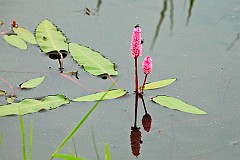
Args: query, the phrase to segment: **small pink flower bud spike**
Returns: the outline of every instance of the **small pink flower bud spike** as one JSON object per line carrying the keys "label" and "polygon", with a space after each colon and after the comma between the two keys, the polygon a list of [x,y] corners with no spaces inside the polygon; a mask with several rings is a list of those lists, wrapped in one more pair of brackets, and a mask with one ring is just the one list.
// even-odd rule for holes
{"label": "small pink flower bud spike", "polygon": [[150,56],[146,56],[148,57],[145,57],[143,63],[142,64],[142,68],[145,75],[144,81],[142,86],[141,89],[141,94],[143,92],[145,84],[146,84],[147,75],[151,73],[152,71],[152,58]]}
{"label": "small pink flower bud spike", "polygon": [[138,88],[138,63],[137,58],[142,55],[142,45],[141,30],[139,26],[140,25],[136,25],[134,29],[133,29],[131,45],[131,54],[133,58],[134,56],[135,66],[135,91],[137,95],[139,93]]}
{"label": "small pink flower bud spike", "polygon": [[141,30],[139,26],[140,25],[136,25],[134,29],[132,34],[131,49],[132,53],[132,57],[137,58],[137,57],[142,56],[142,45]]}

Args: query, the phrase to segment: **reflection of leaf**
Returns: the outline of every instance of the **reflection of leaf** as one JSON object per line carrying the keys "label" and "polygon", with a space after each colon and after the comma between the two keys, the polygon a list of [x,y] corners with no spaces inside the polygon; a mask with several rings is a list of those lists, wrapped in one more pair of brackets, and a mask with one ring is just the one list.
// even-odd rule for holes
{"label": "reflection of leaf", "polygon": [[75,61],[77,61],[79,65],[82,65],[85,70],[90,73],[96,76],[99,75],[105,74],[112,75],[117,75],[118,73],[115,69],[114,64],[109,61],[109,60],[105,58],[100,54],[98,52],[94,51],[89,48],[80,45],[75,43],[70,43],[69,46],[69,50]]}
{"label": "reflection of leaf", "polygon": [[23,89],[28,89],[36,87],[42,83],[44,81],[45,77],[44,75],[43,77],[39,77],[37,78],[31,79],[21,84],[20,83],[20,88]]}
{"label": "reflection of leaf", "polygon": [[2,96],[6,94],[6,92],[2,90],[0,90],[0,96]]}
{"label": "reflection of leaf", "polygon": [[4,35],[4,40],[13,46],[17,47],[18,48],[26,50],[27,49],[27,45],[19,36],[15,35]]}
{"label": "reflection of leaf", "polygon": [[34,36],[31,32],[26,29],[22,27],[18,26],[19,27],[13,27],[13,31],[21,38],[26,41],[32,44],[37,44],[36,40]]}
{"label": "reflection of leaf", "polygon": [[44,100],[27,99],[23,99],[21,102],[9,104],[1,106],[0,107],[0,116],[13,115],[23,115],[25,114],[37,112],[41,110],[48,110],[53,109],[65,104],[69,103],[69,100],[63,95],[57,95],[53,96],[48,96],[43,99]]}
{"label": "reflection of leaf", "polygon": [[77,157],[71,155],[63,154],[55,154],[54,157],[57,158],[68,160],[85,160],[85,159]]}
{"label": "reflection of leaf", "polygon": [[[105,100],[110,99],[114,99],[122,96],[126,94],[128,94],[126,93],[128,92],[123,89],[116,89],[108,91],[108,94],[102,99]],[[100,92],[102,93],[97,93],[81,97],[73,99],[73,101],[79,101],[77,102],[84,101],[93,101],[100,100],[100,98],[106,93],[104,92]]]}
{"label": "reflection of leaf", "polygon": [[58,30],[56,26],[55,26],[48,20],[44,20],[37,26],[36,31],[36,39],[39,46],[42,51],[46,53],[53,51],[68,51],[68,45],[66,42],[66,37]]}
{"label": "reflection of leaf", "polygon": [[169,97],[164,95],[161,95],[157,96],[153,98],[152,97],[152,101],[153,101],[163,106],[171,109],[175,109],[180,111],[194,114],[207,114],[207,113],[195,107],[180,100],[172,97]]}
{"label": "reflection of leaf", "polygon": [[168,79],[154,82],[149,83],[144,86],[144,90],[148,90],[155,89],[159,88],[164,87],[172,83],[178,79],[174,78],[170,78],[172,79]]}

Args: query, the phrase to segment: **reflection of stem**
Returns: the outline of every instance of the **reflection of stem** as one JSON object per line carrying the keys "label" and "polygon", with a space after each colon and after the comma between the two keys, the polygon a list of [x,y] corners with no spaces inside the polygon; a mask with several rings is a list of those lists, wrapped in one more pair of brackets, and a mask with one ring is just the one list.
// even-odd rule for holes
{"label": "reflection of stem", "polygon": [[57,60],[59,60],[60,67],[59,70],[60,68],[60,73],[63,73],[63,68],[64,70],[63,65],[63,61],[64,63],[63,59],[64,59],[62,54],[59,50],[58,52],[61,58]]}
{"label": "reflection of stem", "polygon": [[235,44],[240,38],[240,31],[237,35],[237,36],[232,42],[229,47],[227,47],[226,51],[229,51]]}
{"label": "reflection of stem", "polygon": [[78,157],[76,147],[73,137],[72,136],[72,141],[74,149],[74,153],[76,158]]}
{"label": "reflection of stem", "polygon": [[142,94],[146,83],[147,75],[149,74],[145,74],[145,76],[143,84],[141,88],[141,92]]}
{"label": "reflection of stem", "polygon": [[138,97],[139,95],[137,91],[135,94],[135,114],[134,127],[137,127],[137,117],[138,103]]}
{"label": "reflection of stem", "polygon": [[144,105],[145,114],[148,114],[147,111],[145,103],[143,96],[144,95],[140,95],[141,100],[142,98],[143,107]]}
{"label": "reflection of stem", "polygon": [[186,25],[188,25],[192,14],[192,10],[195,0],[189,0],[190,4],[189,3],[188,15],[186,23]]}
{"label": "reflection of stem", "polygon": [[167,0],[164,0],[162,12],[161,10],[160,14],[160,18],[158,24],[157,24],[155,33],[151,44],[150,49],[152,51],[156,42],[158,36],[160,32],[160,28],[162,23],[165,16],[165,12],[167,9]]}
{"label": "reflection of stem", "polygon": [[173,0],[168,1],[170,2],[170,16],[169,14],[170,18],[170,34],[172,35],[174,24],[174,17],[173,19],[174,15],[174,5]]}
{"label": "reflection of stem", "polygon": [[100,7],[102,3],[102,0],[98,0],[96,8],[96,12],[99,12],[100,11]]}

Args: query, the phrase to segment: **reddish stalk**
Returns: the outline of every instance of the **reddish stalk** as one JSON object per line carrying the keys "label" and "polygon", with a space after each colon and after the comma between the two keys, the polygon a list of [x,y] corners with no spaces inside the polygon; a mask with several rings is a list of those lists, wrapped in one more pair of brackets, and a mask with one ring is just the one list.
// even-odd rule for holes
{"label": "reddish stalk", "polygon": [[135,92],[138,93],[138,64],[137,57],[134,57],[135,65]]}
{"label": "reddish stalk", "polygon": [[141,92],[142,94],[146,83],[147,75],[149,74],[145,74],[145,76],[143,84],[141,88]]}

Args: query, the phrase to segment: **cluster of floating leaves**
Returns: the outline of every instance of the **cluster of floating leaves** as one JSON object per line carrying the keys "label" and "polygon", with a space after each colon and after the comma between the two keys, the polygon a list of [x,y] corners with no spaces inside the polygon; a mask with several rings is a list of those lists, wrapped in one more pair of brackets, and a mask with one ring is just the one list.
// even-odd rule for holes
{"label": "cluster of floating leaves", "polygon": [[[98,52],[88,47],[76,43],[68,42],[67,43],[67,39],[59,29],[49,20],[46,19],[39,23],[35,30],[35,35],[23,27],[19,26],[16,24],[12,26],[13,34],[8,34],[4,35],[4,39],[11,45],[21,49],[26,50],[27,48],[27,43],[34,45],[38,45],[41,51],[51,57],[54,57],[60,61],[70,53],[75,61],[81,66],[83,67],[85,71],[95,76],[104,75],[110,76],[115,75],[119,75],[117,71],[114,64],[108,59],[104,57]],[[37,112],[42,109],[47,110],[59,107],[60,106],[69,103],[69,100],[63,95],[56,95],[54,96],[48,96],[41,100],[29,99],[24,99],[19,102],[14,102],[14,98],[11,102],[11,104],[0,106],[0,116],[4,116],[8,115],[17,114],[23,115],[24,114]],[[178,99],[170,97],[163,95],[159,95],[151,99],[154,102],[162,106],[177,110],[184,112],[195,114],[205,114],[207,113],[197,108]],[[176,78],[172,78],[145,84],[144,90],[148,90],[157,89],[168,85],[176,81]],[[28,80],[20,85],[20,89],[29,89],[34,88],[43,83],[46,77],[42,76]],[[120,88],[118,89],[114,89],[108,92],[106,96],[103,100],[113,99],[121,97],[128,93],[125,89]],[[71,101],[75,101],[80,102],[85,101],[95,101],[100,100],[101,96],[106,92],[102,92],[76,98]],[[0,90],[0,95],[6,95],[5,91]],[[49,101],[51,98],[51,104]],[[2,22],[0,20],[0,25]],[[50,106],[45,106],[48,104]],[[147,130],[147,125],[145,124]]]}

